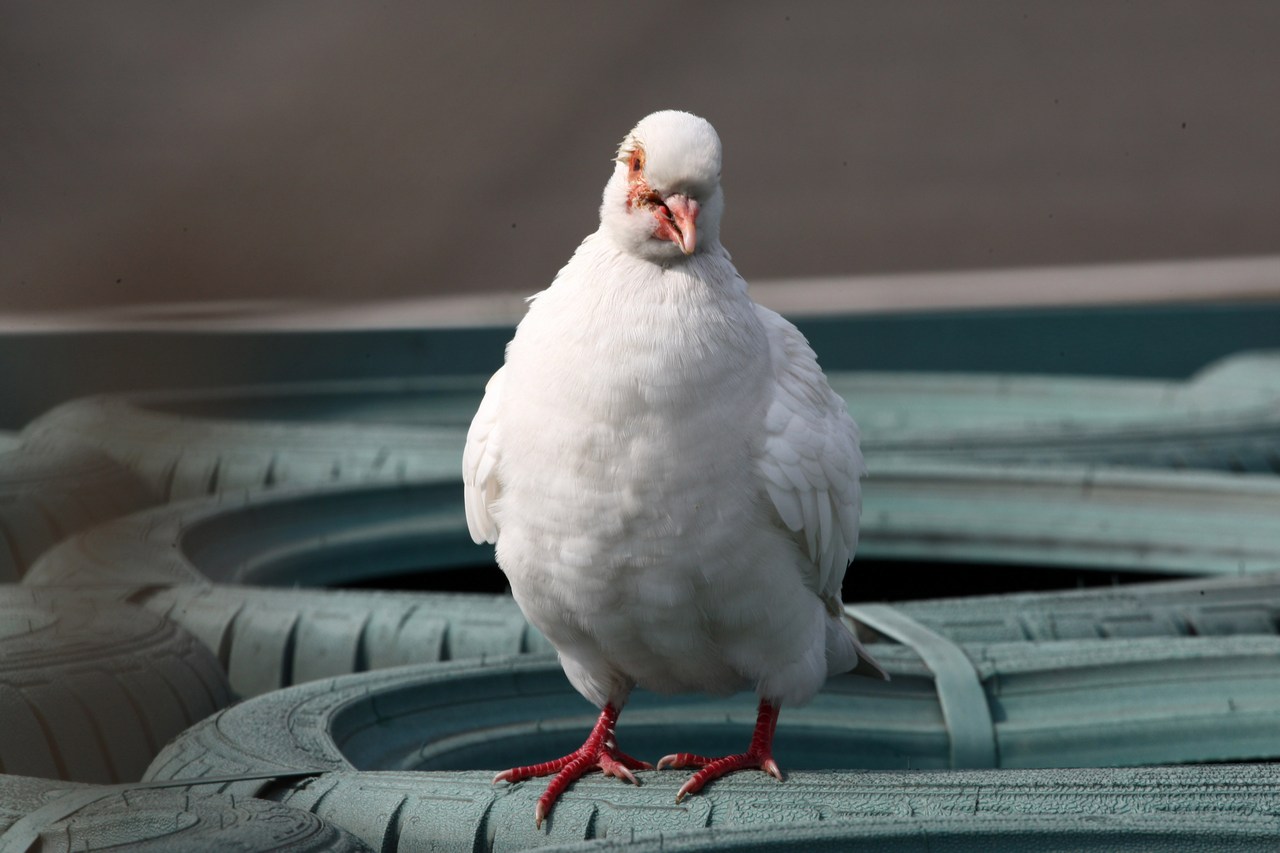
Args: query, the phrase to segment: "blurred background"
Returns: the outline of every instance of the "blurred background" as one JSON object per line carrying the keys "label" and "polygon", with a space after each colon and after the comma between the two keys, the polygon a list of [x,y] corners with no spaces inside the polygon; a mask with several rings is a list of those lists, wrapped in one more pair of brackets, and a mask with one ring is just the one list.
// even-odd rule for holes
{"label": "blurred background", "polygon": [[617,141],[648,111],[678,106],[715,123],[725,143],[726,243],[747,280],[1280,254],[1280,4],[1268,2],[1096,2],[528,3],[169,2],[6,3],[0,13],[0,311],[15,312],[230,300],[366,300],[540,290],[596,222],[598,201]]}

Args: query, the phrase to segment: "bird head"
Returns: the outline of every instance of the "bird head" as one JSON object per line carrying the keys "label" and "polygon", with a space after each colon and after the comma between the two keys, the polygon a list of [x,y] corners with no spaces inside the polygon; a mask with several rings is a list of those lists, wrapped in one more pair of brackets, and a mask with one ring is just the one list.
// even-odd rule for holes
{"label": "bird head", "polygon": [[685,112],[669,110],[654,113],[642,119],[623,141],[617,155],[615,169],[605,189],[601,211],[602,227],[620,248],[634,255],[658,262],[682,259],[718,242],[723,199],[719,183],[721,168],[721,142],[709,121]]}

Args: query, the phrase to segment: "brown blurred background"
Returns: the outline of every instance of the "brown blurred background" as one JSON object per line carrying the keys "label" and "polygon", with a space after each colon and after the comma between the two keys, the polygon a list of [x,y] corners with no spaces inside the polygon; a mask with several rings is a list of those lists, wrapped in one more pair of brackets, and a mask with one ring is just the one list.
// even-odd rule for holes
{"label": "brown blurred background", "polygon": [[747,279],[1280,253],[1280,2],[1240,2],[582,3],[166,2],[5,3],[0,17],[0,311],[245,298],[365,299],[542,288],[590,229],[616,141],[642,116],[656,108],[681,107],[709,117],[726,143],[726,242]]}

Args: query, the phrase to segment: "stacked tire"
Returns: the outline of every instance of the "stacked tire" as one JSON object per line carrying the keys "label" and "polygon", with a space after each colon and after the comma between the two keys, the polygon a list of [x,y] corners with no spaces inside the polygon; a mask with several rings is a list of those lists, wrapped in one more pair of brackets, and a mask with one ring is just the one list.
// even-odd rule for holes
{"label": "stacked tire", "polygon": [[[888,850],[1017,848],[1251,850],[1280,838],[1280,747],[1280,527],[1280,481],[1267,472],[1279,469],[1280,387],[1273,357],[1259,354],[1220,365],[1187,384],[852,374],[833,378],[870,430],[863,556],[936,561],[960,573],[966,563],[1031,564],[1184,576],[1185,580],[1076,591],[852,606],[849,613],[894,676],[888,684],[838,676],[810,706],[784,715],[777,756],[792,771],[785,783],[741,773],[676,806],[677,772],[643,772],[638,788],[590,776],[575,785],[540,830],[532,822],[536,783],[493,787],[485,770],[574,748],[592,713],[567,685],[547,644],[503,594],[351,589],[493,568],[465,535],[456,460],[481,388],[477,380],[409,380],[100,397],[64,404],[0,447],[0,530],[6,536],[0,626],[0,851],[61,848],[306,850],[513,849],[844,849],[857,842]],[[751,725],[749,701],[637,696],[622,724],[631,751],[733,750]],[[1126,401],[1111,409],[1064,415],[1080,398]]]}

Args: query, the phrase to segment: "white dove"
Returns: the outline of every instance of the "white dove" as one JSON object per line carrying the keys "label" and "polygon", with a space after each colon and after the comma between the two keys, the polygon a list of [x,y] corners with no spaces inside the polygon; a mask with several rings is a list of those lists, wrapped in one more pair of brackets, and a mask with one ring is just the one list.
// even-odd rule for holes
{"label": "white dove", "polygon": [[862,462],[855,423],[830,387],[804,337],[789,321],[752,301],[719,238],[722,209],[720,138],[708,121],[681,111],[661,111],[644,118],[623,140],[603,196],[599,229],[585,239],[549,288],[534,296],[470,426],[463,461],[466,516],[474,540],[496,544],[496,557],[524,614],[554,645],[569,681],[603,712],[583,747],[561,759],[505,771],[494,778],[511,782],[556,773],[535,809],[538,826],[566,786],[591,769],[636,782],[633,770],[651,767],[619,751],[613,729],[634,686],[665,693],[698,691],[721,695],[752,686],[760,698],[755,732],[746,753],[713,759],[682,752],[664,757],[657,766],[701,767],[679,790],[677,801],[730,771],[753,767],[783,778],[770,752],[780,706],[805,703],[830,675],[859,668],[885,677],[842,620],[841,585],[858,539]]}

